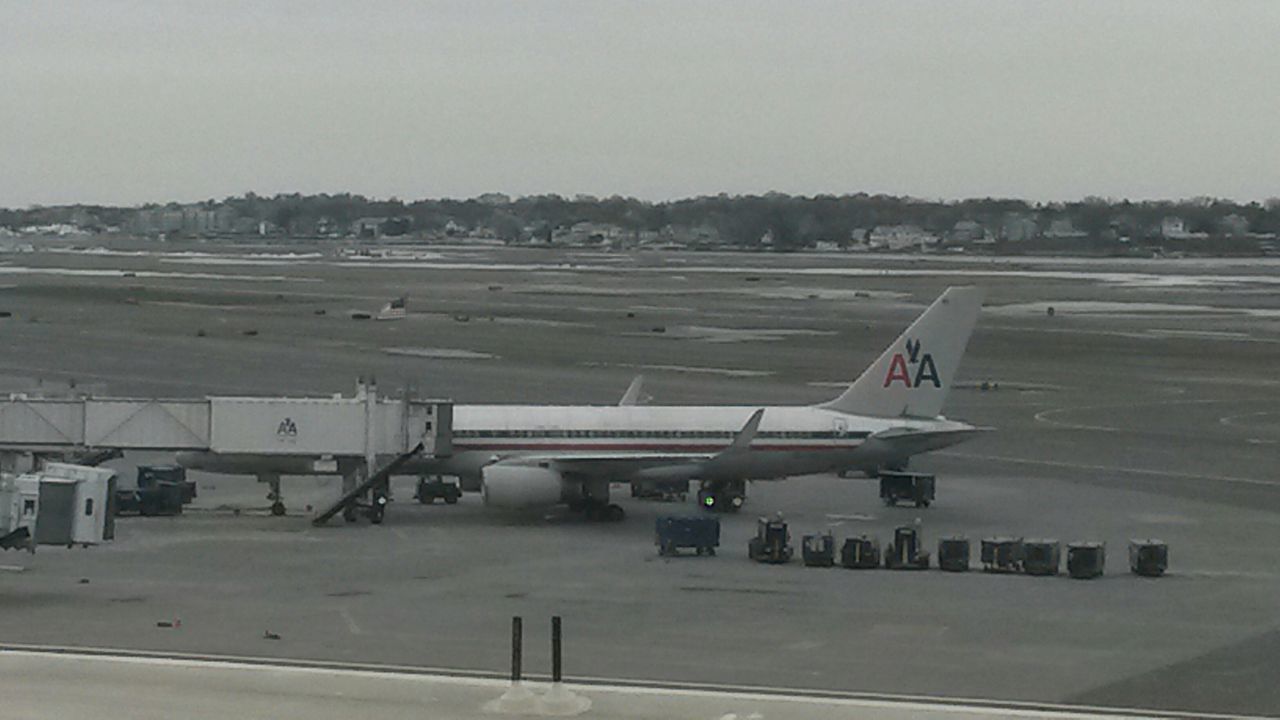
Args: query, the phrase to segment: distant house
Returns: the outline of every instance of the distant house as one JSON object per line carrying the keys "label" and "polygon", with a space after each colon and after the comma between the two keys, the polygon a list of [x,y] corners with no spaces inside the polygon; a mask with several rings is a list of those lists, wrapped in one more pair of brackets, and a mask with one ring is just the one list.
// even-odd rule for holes
{"label": "distant house", "polygon": [[1183,240],[1202,240],[1209,237],[1209,233],[1201,231],[1193,231],[1189,229],[1183,219],[1175,216],[1169,216],[1162,219],[1160,229],[1160,234],[1164,239]]}
{"label": "distant house", "polygon": [[1088,235],[1085,231],[1076,229],[1070,218],[1065,217],[1061,217],[1051,220],[1048,227],[1043,233],[1043,237],[1057,239],[1085,239]]}
{"label": "distant house", "polygon": [[1162,237],[1171,239],[1184,238],[1189,234],[1186,229],[1185,222],[1182,218],[1174,216],[1166,216],[1161,220],[1160,234]]}
{"label": "distant house", "polygon": [[1224,217],[1219,221],[1218,226],[1220,231],[1223,235],[1236,237],[1248,235],[1249,230],[1249,223],[1248,219],[1238,214],[1233,213]]}
{"label": "distant house", "polygon": [[874,248],[895,251],[918,247],[922,249],[928,246],[936,245],[939,241],[939,237],[915,225],[876,226],[868,236],[869,245]]}
{"label": "distant house", "polygon": [[384,225],[387,221],[387,217],[364,217],[354,221],[351,226],[351,231],[352,235],[358,238],[369,238],[376,239],[381,237]]}
{"label": "distant house", "polygon": [[967,219],[958,221],[953,227],[948,236],[948,240],[953,243],[962,244],[981,243],[987,240],[988,236],[987,232],[984,226],[976,221]]}
{"label": "distant house", "polygon": [[1035,220],[1030,216],[1020,213],[1008,213],[1003,218],[1000,232],[1001,238],[1008,242],[1022,242],[1034,239],[1039,235],[1039,227]]}
{"label": "distant house", "polygon": [[568,227],[559,227],[555,229],[553,236],[555,242],[572,245],[598,245],[602,244],[611,245],[623,237],[625,231],[619,226],[606,223],[598,223],[583,221]]}
{"label": "distant house", "polygon": [[642,246],[656,245],[662,243],[664,239],[661,231],[655,230],[642,230],[637,233],[635,238],[638,244]]}

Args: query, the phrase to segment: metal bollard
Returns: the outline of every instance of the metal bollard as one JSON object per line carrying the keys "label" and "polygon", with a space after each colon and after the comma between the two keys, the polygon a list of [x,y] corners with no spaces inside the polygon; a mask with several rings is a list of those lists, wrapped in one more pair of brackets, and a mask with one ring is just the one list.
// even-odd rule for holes
{"label": "metal bollard", "polygon": [[512,623],[511,679],[513,683],[519,683],[522,678],[522,617],[513,615]]}
{"label": "metal bollard", "polygon": [[562,647],[561,616],[552,616],[551,623],[552,675],[553,682],[558,683],[562,681]]}

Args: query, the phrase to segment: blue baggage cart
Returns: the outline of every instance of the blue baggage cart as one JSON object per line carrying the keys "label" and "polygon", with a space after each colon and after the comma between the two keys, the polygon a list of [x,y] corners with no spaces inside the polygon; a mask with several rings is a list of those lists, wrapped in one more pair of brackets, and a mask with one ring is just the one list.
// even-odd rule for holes
{"label": "blue baggage cart", "polygon": [[697,555],[715,555],[715,548],[719,546],[720,528],[719,518],[712,516],[664,516],[656,519],[655,540],[660,556],[675,556],[681,548],[693,548]]}

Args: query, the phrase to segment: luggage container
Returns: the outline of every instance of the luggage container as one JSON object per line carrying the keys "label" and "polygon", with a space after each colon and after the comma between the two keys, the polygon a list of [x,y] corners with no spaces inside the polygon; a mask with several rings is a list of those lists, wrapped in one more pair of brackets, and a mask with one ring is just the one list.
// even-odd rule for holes
{"label": "luggage container", "polygon": [[854,538],[847,538],[844,542],[841,552],[841,565],[846,568],[853,569],[874,569],[880,566],[880,546],[878,540],[864,535]]}
{"label": "luggage container", "polygon": [[1129,556],[1131,572],[1138,575],[1150,577],[1158,577],[1164,574],[1168,565],[1168,545],[1162,541],[1153,539],[1140,540],[1135,539],[1130,541],[1129,548]]}
{"label": "luggage container", "polygon": [[980,558],[984,572],[1005,573],[1015,573],[1021,571],[1023,558],[1023,542],[1021,538],[1005,537],[992,537],[981,540]]}
{"label": "luggage container", "polygon": [[421,504],[434,504],[435,499],[441,499],[447,504],[456,504],[461,496],[461,489],[459,483],[455,481],[446,481],[443,477],[437,476],[433,478],[420,477],[416,484],[414,497]]}
{"label": "luggage container", "polygon": [[893,543],[889,545],[885,552],[885,568],[890,569],[927,569],[929,565],[929,553],[922,550],[918,531],[914,527],[902,526],[895,530]]}
{"label": "luggage container", "polygon": [[935,497],[935,475],[927,474],[891,471],[879,472],[880,496],[886,505],[892,506],[903,500],[913,504],[917,507],[928,507]]}
{"label": "luggage container", "polygon": [[805,535],[802,539],[802,557],[804,565],[810,567],[833,567],[835,557],[835,547],[833,535],[830,531],[819,534]]}
{"label": "luggage container", "polygon": [[661,556],[676,556],[681,548],[691,548],[695,550],[696,555],[715,555],[715,548],[719,546],[720,532],[720,523],[718,518],[710,516],[666,516],[657,518],[655,525],[655,543]]}
{"label": "luggage container", "polygon": [[954,536],[940,539],[938,545],[938,565],[940,569],[953,572],[963,572],[969,570],[970,556],[970,542],[966,537]]}
{"label": "luggage container", "polygon": [[167,481],[155,481],[150,487],[133,490],[115,490],[115,514],[119,515],[135,513],[144,516],[172,516],[182,514],[184,490],[182,485]]}
{"label": "luggage container", "polygon": [[770,519],[761,517],[757,522],[757,535],[749,541],[748,552],[750,558],[759,562],[780,564],[789,562],[792,556],[792,549],[789,544],[789,536],[788,525],[781,517]]}
{"label": "luggage container", "polygon": [[1091,579],[1104,574],[1105,560],[1105,544],[1097,542],[1077,542],[1068,545],[1067,558],[1067,568],[1069,576],[1076,579]]}
{"label": "luggage container", "polygon": [[137,467],[137,486],[140,491],[156,487],[161,483],[168,483],[176,485],[180,488],[180,501],[182,505],[190,504],[197,495],[197,489],[195,481],[187,481],[186,468],[178,465],[145,465]]}
{"label": "luggage container", "polygon": [[1038,539],[1036,540],[1026,540],[1023,545],[1023,569],[1026,574],[1040,576],[1057,575],[1060,567],[1060,542],[1052,539]]}

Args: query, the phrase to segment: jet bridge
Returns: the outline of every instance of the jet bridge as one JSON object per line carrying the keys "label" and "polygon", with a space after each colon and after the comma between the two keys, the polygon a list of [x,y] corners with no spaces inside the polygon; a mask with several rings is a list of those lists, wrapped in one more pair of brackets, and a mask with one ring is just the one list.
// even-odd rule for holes
{"label": "jet bridge", "polygon": [[[443,456],[451,453],[452,401],[415,398],[407,391],[399,397],[380,397],[375,384],[361,381],[354,395],[308,398],[215,396],[199,399],[117,398],[49,398],[15,394],[0,398],[0,471],[15,472],[21,455],[56,455],[111,450],[199,452],[269,461],[285,457],[313,458],[316,473],[338,471],[338,466],[357,467],[367,477],[377,465],[379,457],[398,457],[421,446],[417,451],[428,456]],[[279,475],[269,478],[279,511]]]}

